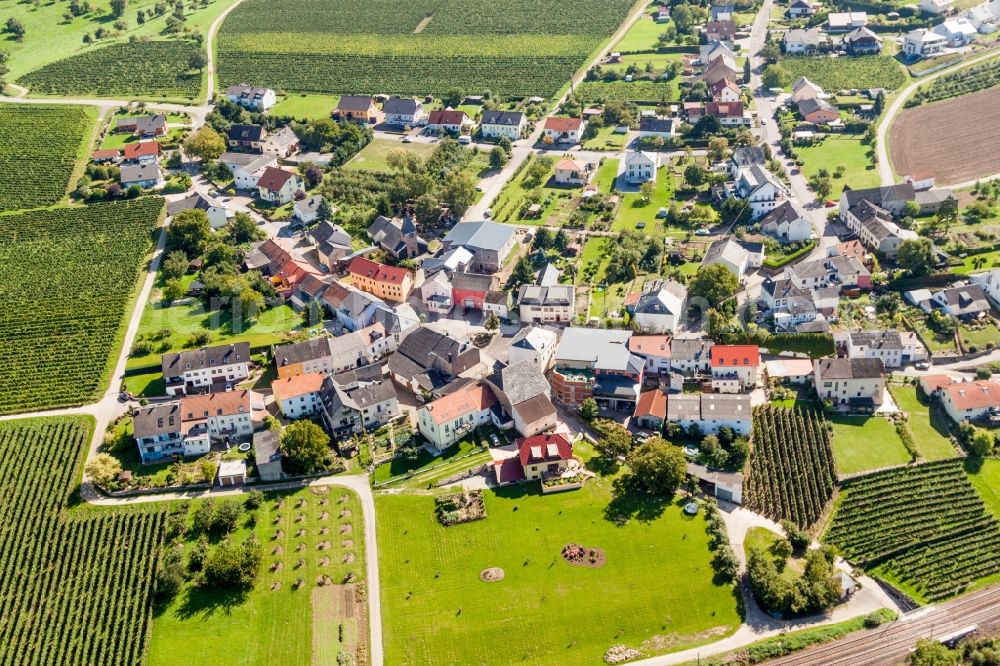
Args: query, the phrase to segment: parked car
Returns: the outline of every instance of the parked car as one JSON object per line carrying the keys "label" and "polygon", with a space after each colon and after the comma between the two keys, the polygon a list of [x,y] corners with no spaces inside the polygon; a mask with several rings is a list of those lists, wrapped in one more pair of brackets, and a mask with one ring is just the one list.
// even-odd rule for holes
{"label": "parked car", "polygon": [[500,441],[497,435],[492,433],[489,437],[489,438],[491,442],[495,447],[500,445]]}
{"label": "parked car", "polygon": [[926,361],[920,361],[915,364],[915,368],[919,370],[926,370],[931,367],[930,363]]}

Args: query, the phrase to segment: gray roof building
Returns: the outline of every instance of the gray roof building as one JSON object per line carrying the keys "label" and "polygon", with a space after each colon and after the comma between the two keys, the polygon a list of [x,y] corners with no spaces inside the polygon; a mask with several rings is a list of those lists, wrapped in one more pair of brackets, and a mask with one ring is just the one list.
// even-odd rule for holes
{"label": "gray roof building", "polygon": [[500,251],[509,240],[514,236],[515,232],[513,227],[488,221],[481,221],[477,222],[468,222],[456,224],[442,240],[450,246],[462,246],[472,249],[485,249]]}
{"label": "gray roof building", "polygon": [[240,342],[235,344],[215,346],[164,354],[161,363],[162,372],[165,377],[179,376],[184,372],[241,363],[246,363],[250,361],[250,342]]}
{"label": "gray roof building", "polygon": [[823,358],[816,361],[819,373],[823,380],[840,379],[864,379],[884,377],[884,364],[881,359],[873,358]]}

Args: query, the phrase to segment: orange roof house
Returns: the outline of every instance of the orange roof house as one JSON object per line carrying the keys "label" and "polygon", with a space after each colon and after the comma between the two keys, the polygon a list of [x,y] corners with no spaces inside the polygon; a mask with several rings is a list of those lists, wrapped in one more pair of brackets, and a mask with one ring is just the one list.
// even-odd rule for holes
{"label": "orange roof house", "polygon": [[756,345],[714,345],[711,350],[710,355],[711,360],[710,364],[712,368],[735,367],[757,367],[760,363],[760,358],[759,347]]}
{"label": "orange roof house", "polygon": [[124,160],[136,160],[155,158],[159,156],[161,151],[160,144],[156,141],[141,141],[139,142],[129,143],[124,146]]}
{"label": "orange roof house", "polygon": [[640,394],[634,414],[638,427],[660,430],[667,414],[667,395],[657,388]]}
{"label": "orange roof house", "polygon": [[355,257],[347,269],[355,287],[385,300],[400,302],[405,301],[411,293],[413,286],[413,279],[410,271],[404,268],[385,265],[375,262],[363,257]]}

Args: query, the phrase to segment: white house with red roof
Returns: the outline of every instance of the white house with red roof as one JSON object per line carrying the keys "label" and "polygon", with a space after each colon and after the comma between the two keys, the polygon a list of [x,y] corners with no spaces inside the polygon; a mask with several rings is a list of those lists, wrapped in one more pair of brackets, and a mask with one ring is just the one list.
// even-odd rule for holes
{"label": "white house with red roof", "polygon": [[150,140],[152,141],[142,141],[125,144],[123,152],[123,162],[130,164],[155,164],[161,153],[161,148],[159,142]]}
{"label": "white house with red roof", "polygon": [[742,96],[739,88],[730,78],[724,78],[709,86],[709,94],[712,100],[716,102],[733,103],[742,101]]}
{"label": "white house with red roof", "polygon": [[259,196],[264,200],[284,205],[294,200],[296,192],[305,190],[303,183],[297,174],[275,167],[270,166],[265,168],[257,182]]}
{"label": "white house with red roof", "polygon": [[272,382],[272,390],[275,401],[284,417],[291,419],[296,419],[315,414],[321,407],[320,393],[325,375],[319,372],[311,372],[282,378]]}
{"label": "white house with red roof", "polygon": [[661,389],[657,388],[640,393],[634,414],[635,422],[638,427],[659,431],[662,427],[663,423],[667,416],[667,396]]}
{"label": "white house with red roof", "polygon": [[669,374],[671,366],[671,337],[667,335],[632,335],[628,342],[629,351],[645,360],[645,373],[654,375]]}
{"label": "white house with red roof", "polygon": [[443,451],[457,442],[476,428],[491,422],[491,414],[498,402],[492,391],[487,386],[471,384],[426,404],[417,411],[417,423],[419,432],[439,451]]}
{"label": "white house with red roof", "polygon": [[712,387],[714,391],[721,393],[739,393],[745,390],[752,390],[757,384],[760,356],[759,347],[755,345],[713,345],[710,354],[710,367],[712,375]]}
{"label": "white house with red roof", "polygon": [[467,116],[465,112],[451,109],[430,111],[426,128],[430,131],[436,133],[444,133],[461,134],[464,130],[473,126],[473,121]]}
{"label": "white house with red roof", "polygon": [[579,160],[566,158],[560,161],[555,168],[555,182],[562,185],[584,185],[589,183],[595,171],[592,164]]}
{"label": "white house with red roof", "polygon": [[554,116],[546,119],[543,132],[543,136],[549,138],[555,143],[562,143],[575,144],[580,142],[586,123],[580,118],[576,118],[558,117]]}
{"label": "white house with red roof", "polygon": [[569,468],[573,460],[573,445],[565,435],[558,433],[551,433],[518,440],[515,446],[498,447],[490,449],[496,481],[500,485],[539,480],[552,476],[560,475]]}
{"label": "white house with red roof", "polygon": [[941,403],[948,415],[957,423],[982,419],[991,414],[1000,413],[1000,383],[989,380],[954,383],[940,388]]}

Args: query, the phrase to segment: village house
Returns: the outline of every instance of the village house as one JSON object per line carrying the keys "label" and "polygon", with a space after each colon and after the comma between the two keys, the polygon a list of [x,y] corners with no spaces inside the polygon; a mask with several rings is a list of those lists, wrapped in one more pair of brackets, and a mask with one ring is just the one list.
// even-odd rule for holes
{"label": "village house", "polygon": [[508,361],[512,365],[525,361],[530,362],[543,373],[547,371],[556,350],[559,338],[558,331],[552,328],[543,326],[523,326],[513,338],[508,349]]}
{"label": "village house", "polygon": [[742,146],[734,149],[729,159],[726,163],[726,172],[730,177],[734,177],[738,174],[740,170],[755,165],[765,165],[767,161],[767,155],[763,147],[757,146]]}
{"label": "village house", "polygon": [[520,482],[543,480],[551,476],[559,476],[568,470],[573,459],[572,444],[563,434],[553,433],[518,440],[515,447],[499,447],[490,449],[497,484],[502,486]]}
{"label": "village house", "polygon": [[429,313],[444,316],[450,312],[454,304],[452,296],[453,288],[446,271],[439,271],[428,277],[426,277],[420,288],[421,301],[425,306]]}
{"label": "village house", "polygon": [[400,415],[396,390],[392,382],[383,376],[382,366],[371,365],[324,378],[320,392],[321,414],[324,425],[332,435],[341,439],[337,446],[342,454],[354,446],[344,441],[352,434],[380,427]]}
{"label": "village house", "polygon": [[396,352],[389,357],[388,369],[394,381],[422,398],[429,396],[432,392],[445,386],[462,374],[478,366],[481,362],[479,349],[467,342],[462,342],[425,326],[421,326],[412,331],[402,340]]}
{"label": "village house", "polygon": [[359,256],[352,260],[347,270],[354,286],[381,299],[394,302],[404,302],[409,296],[413,287],[413,276],[406,268],[384,265]]}
{"label": "village house", "polygon": [[709,372],[711,349],[715,344],[711,340],[700,338],[679,339],[674,337],[670,344],[670,369],[687,376]]}
{"label": "village house", "polygon": [[948,45],[947,39],[933,30],[920,28],[908,32],[904,35],[902,48],[904,55],[910,58],[916,58],[933,56],[942,53]]}
{"label": "village house", "polygon": [[312,372],[276,379],[271,386],[273,395],[281,413],[286,419],[297,419],[313,415],[321,409],[320,391],[326,375],[316,372]]}
{"label": "village house", "polygon": [[286,126],[279,129],[274,132],[267,135],[262,144],[262,152],[274,154],[283,159],[290,157],[300,150],[300,140],[291,127]]}
{"label": "village house", "polygon": [[[742,96],[739,87],[731,79],[722,79],[709,87],[709,95],[711,100],[716,102],[728,104],[742,102]],[[640,121],[640,137],[642,129]]]}
{"label": "village house", "polygon": [[349,331],[335,337],[327,336],[273,347],[273,355],[278,377],[284,378],[313,373],[328,375],[336,374],[377,362],[396,350],[398,342],[391,336],[387,336],[381,322],[374,322],[368,326],[353,332]]}
{"label": "village house", "polygon": [[633,184],[640,184],[644,182],[655,181],[658,164],[658,157],[656,153],[650,153],[642,151],[630,151],[625,158],[624,175],[626,182]]}
{"label": "village house", "polygon": [[487,294],[498,289],[500,285],[499,278],[493,274],[488,274],[453,272],[450,277],[450,281],[452,288],[452,300],[454,304],[467,310],[483,310]]}
{"label": "village house", "polygon": [[[318,225],[306,232],[306,237],[313,245],[321,262],[332,272],[341,260],[353,253],[352,239],[348,233],[341,227],[329,221],[321,221]],[[311,197],[303,201],[316,198],[317,197]]]}
{"label": "village house", "polygon": [[728,103],[724,102],[711,101],[704,104],[704,115],[718,118],[722,127],[752,126],[752,116],[744,107],[742,101]]}
{"label": "village house", "polygon": [[550,376],[553,400],[570,407],[578,407],[583,400],[593,397],[602,409],[633,412],[642,381],[644,361],[629,351],[628,346],[631,331],[569,327],[564,332],[555,356],[555,367]]}
{"label": "village house", "polygon": [[920,0],[917,7],[923,12],[934,15],[941,15],[949,12],[954,4],[954,0]]}
{"label": "village house", "polygon": [[140,407],[134,412],[133,431],[143,464],[176,458],[203,455],[211,450],[212,440],[227,440],[251,435],[253,431],[253,409],[250,391],[244,390],[183,397],[179,400]]}
{"label": "village house", "polygon": [[585,128],[585,123],[581,118],[553,117],[546,118],[543,131],[543,136],[551,139],[553,143],[560,143],[575,144],[580,142],[582,138],[582,134]]}
{"label": "village house", "polygon": [[231,126],[227,135],[227,145],[235,151],[244,152],[262,153],[264,144],[268,134],[265,127],[257,125],[235,124]]}
{"label": "village house", "polygon": [[208,347],[164,354],[161,360],[161,367],[166,387],[167,396],[184,395],[190,392],[231,389],[238,383],[246,380],[249,376],[250,346],[247,341],[233,344]]}
{"label": "village house", "polygon": [[977,381],[953,383],[942,387],[939,392],[941,403],[949,417],[957,424],[965,422],[982,420],[986,417],[1000,413],[1000,383],[989,380],[977,380]]}
{"label": "village house", "polygon": [[741,280],[744,273],[751,268],[758,268],[762,265],[764,252],[762,245],[758,243],[740,243],[730,236],[715,240],[709,247],[702,259],[702,267],[717,263],[723,265]]}
{"label": "village house", "polygon": [[293,218],[304,224],[309,224],[317,220],[321,206],[325,199],[322,195],[317,194],[295,201],[293,205]]}
{"label": "village house", "polygon": [[267,482],[283,480],[284,476],[281,464],[281,455],[278,434],[272,430],[264,430],[253,434],[254,465],[261,481]]}
{"label": "village house", "polygon": [[954,286],[935,292],[932,297],[932,303],[938,307],[945,314],[967,321],[975,319],[989,312],[991,307],[987,299],[986,293],[982,285],[973,282],[965,284],[960,283]]}
{"label": "village house", "polygon": [[494,273],[500,270],[515,245],[515,229],[508,225],[503,225],[488,221],[457,223],[441,240],[444,251],[459,247],[466,248],[473,256],[468,265],[470,269],[483,273]]}
{"label": "village house", "polygon": [[760,364],[760,355],[758,345],[714,345],[710,352],[710,366],[712,377],[711,384],[714,391],[721,393],[738,393],[756,388],[758,377],[758,368]]}
{"label": "village house", "polygon": [[[965,12],[964,17],[982,34],[991,34],[998,29],[997,22],[999,17],[991,11],[988,4],[982,4],[971,8]],[[1000,4],[997,4],[998,13],[1000,13]]]}
{"label": "village house", "polygon": [[131,166],[121,166],[119,179],[122,188],[127,189],[133,186],[137,186],[143,189],[150,189],[159,187],[164,184],[164,178],[158,164],[154,163],[139,165]]}
{"label": "village house", "polygon": [[367,229],[368,236],[374,243],[398,260],[415,258],[426,251],[427,245],[425,241],[417,235],[416,223],[413,217],[409,215],[391,218],[379,214]]}
{"label": "village house", "polygon": [[786,13],[789,18],[797,18],[813,16],[816,12],[816,6],[807,0],[794,0],[790,3]]}
{"label": "village house", "polygon": [[866,27],[859,27],[846,34],[842,41],[842,45],[848,54],[855,56],[874,55],[881,52],[881,38]]}
{"label": "village house", "polygon": [[96,164],[113,164],[118,162],[121,157],[121,151],[117,149],[99,149],[91,152],[90,159]]}
{"label": "village house", "polygon": [[338,104],[331,113],[334,120],[367,124],[377,124],[383,121],[384,115],[379,109],[374,98],[367,96],[345,95],[340,97]]}
{"label": "village house", "polygon": [[409,98],[392,97],[384,102],[382,109],[386,123],[391,125],[415,127],[423,123],[427,116],[421,103],[415,99]]}
{"label": "village house", "polygon": [[749,202],[753,220],[758,219],[785,201],[788,196],[788,191],[785,185],[765,168],[759,165],[753,165],[739,171],[733,185],[733,191],[736,196]]}
{"label": "village house", "polygon": [[630,337],[628,345],[629,351],[636,355],[645,361],[644,374],[648,376],[668,375],[671,369],[671,338],[667,335],[636,335]]}
{"label": "village house", "polygon": [[928,353],[915,333],[908,331],[862,331],[840,332],[834,334],[835,345],[839,353],[845,354],[850,358],[880,359],[886,368],[900,368],[910,364],[928,359]]}
{"label": "village house", "polygon": [[141,141],[125,144],[123,152],[123,163],[137,165],[156,164],[161,154],[161,150],[159,142],[155,141]]}
{"label": "village house", "polygon": [[275,91],[269,88],[251,86],[246,83],[242,83],[228,86],[226,90],[226,96],[229,101],[249,110],[254,111],[262,112],[266,111],[276,104],[276,98]]}
{"label": "village house", "polygon": [[643,391],[639,396],[633,417],[637,427],[660,432],[667,417],[667,396],[660,388]]}
{"label": "village house", "polygon": [[899,247],[905,240],[915,240],[919,238],[915,231],[900,228],[891,218],[889,211],[863,199],[857,204],[847,210],[846,214],[842,214],[841,219],[851,231],[857,234],[860,241],[872,251],[892,258],[898,253]]}
{"label": "village house", "polygon": [[438,110],[430,112],[426,126],[426,130],[436,133],[449,133],[455,135],[459,135],[465,130],[473,126],[473,122],[464,112],[450,109]]}
{"label": "village house", "polygon": [[703,66],[701,76],[709,87],[720,81],[727,79],[734,81],[742,79],[742,70],[738,68],[734,59],[726,54],[723,54],[711,60]]}
{"label": "village house", "polygon": [[592,164],[584,161],[573,159],[563,159],[555,165],[554,179],[556,184],[563,185],[574,186],[585,185],[590,182],[595,172]]}
{"label": "village house", "polygon": [[559,284],[560,273],[554,264],[547,264],[539,273],[534,284],[525,284],[520,286],[517,298],[521,323],[568,323],[572,321],[575,311],[575,287],[571,284]]}
{"label": "village house", "polygon": [[668,140],[676,136],[676,119],[645,115],[640,118],[638,135],[640,139],[657,138]]}
{"label": "village house", "polygon": [[810,54],[817,53],[829,47],[829,39],[820,28],[815,27],[807,29],[791,29],[786,31],[782,37],[782,46],[785,53],[789,55]]}
{"label": "village house", "polygon": [[809,240],[814,234],[814,228],[805,211],[799,205],[789,200],[772,210],[760,220],[760,231],[781,242],[796,242]]}
{"label": "village house", "polygon": [[437,451],[443,451],[458,442],[478,427],[492,423],[492,414],[498,403],[491,390],[486,386],[472,383],[425,405],[418,410],[416,415],[418,430]]}
{"label": "village house", "polygon": [[978,31],[967,18],[950,18],[933,28],[934,32],[944,37],[947,41],[947,45],[954,48],[958,48],[966,46],[972,43],[978,33]]}
{"label": "village house", "polygon": [[524,113],[507,111],[487,110],[482,113],[480,125],[480,131],[483,137],[496,139],[503,136],[513,141],[520,139],[527,126],[527,119]]}
{"label": "village house", "polygon": [[814,361],[814,370],[817,393],[821,400],[831,402],[836,409],[859,413],[873,413],[882,405],[885,388],[885,367],[883,361],[877,358],[823,358]]}
{"label": "village house", "polygon": [[716,59],[725,56],[731,60],[735,64],[736,54],[731,47],[724,42],[710,42],[699,46],[699,51],[698,64],[704,66]]}
{"label": "village house", "polygon": [[488,375],[485,380],[492,389],[500,404],[502,415],[512,420],[514,429],[523,436],[528,437],[556,428],[558,422],[556,410],[551,400],[551,388],[541,369],[530,360],[524,360],[517,363],[511,363],[505,366],[498,363],[492,374]]}
{"label": "village house", "polygon": [[233,184],[236,189],[243,190],[248,190],[257,188],[259,180],[265,169],[277,166],[277,156],[270,153],[256,154],[227,152],[220,155],[219,162],[228,168],[234,179]]}
{"label": "village house", "polygon": [[797,104],[805,100],[819,98],[823,98],[825,94],[821,87],[816,84],[805,77],[799,77],[792,86],[790,99],[790,103]]}
{"label": "village house", "polygon": [[863,264],[865,267],[870,269],[873,264],[872,256],[858,238],[833,245],[828,248],[828,255],[832,257],[836,256],[853,257]]}
{"label": "village house", "polygon": [[840,119],[840,115],[838,109],[824,100],[818,98],[804,99],[798,103],[798,112],[806,122],[818,125],[826,125],[837,123]]}
{"label": "village house", "polygon": [[275,167],[266,167],[257,182],[258,193],[261,199],[281,205],[286,204],[294,200],[297,193],[305,189],[303,182],[296,173]]}
{"label": "village house", "polygon": [[349,285],[334,281],[323,291],[320,301],[334,316],[340,326],[350,331],[362,329],[372,324],[376,313],[385,303],[380,299]]}
{"label": "village house", "polygon": [[832,12],[827,15],[827,28],[828,32],[848,32],[858,28],[865,27],[868,23],[867,12]]}
{"label": "village house", "polygon": [[132,134],[141,138],[153,138],[166,135],[167,131],[166,117],[162,114],[155,114],[123,118],[116,121],[114,133],[127,133]]}
{"label": "village house", "polygon": [[731,20],[713,20],[706,23],[704,30],[705,37],[707,42],[731,42],[735,39],[736,31],[736,24]]}
{"label": "village house", "polygon": [[635,304],[629,308],[634,321],[641,332],[646,333],[660,334],[672,332],[683,316],[686,308],[687,290],[683,285],[671,280],[649,280],[643,286],[643,290]]}
{"label": "village house", "polygon": [[667,420],[688,430],[693,426],[697,426],[702,435],[716,434],[726,426],[739,436],[749,436],[752,428],[752,410],[751,399],[748,394],[722,394],[704,393],[702,394],[675,394],[668,397],[667,404]]}
{"label": "village house", "polygon": [[851,256],[838,255],[809,261],[805,261],[785,267],[783,277],[788,280],[797,288],[811,290],[832,286],[841,289],[858,289],[867,290],[872,288],[871,273],[857,258]]}
{"label": "village house", "polygon": [[990,271],[982,273],[978,273],[970,276],[974,283],[980,285],[991,303],[1000,307],[1000,269],[995,269]]}
{"label": "village house", "polygon": [[230,210],[223,204],[214,198],[196,192],[187,197],[167,203],[167,216],[171,218],[178,213],[185,210],[201,210],[205,212],[212,230],[224,227],[236,214]]}

